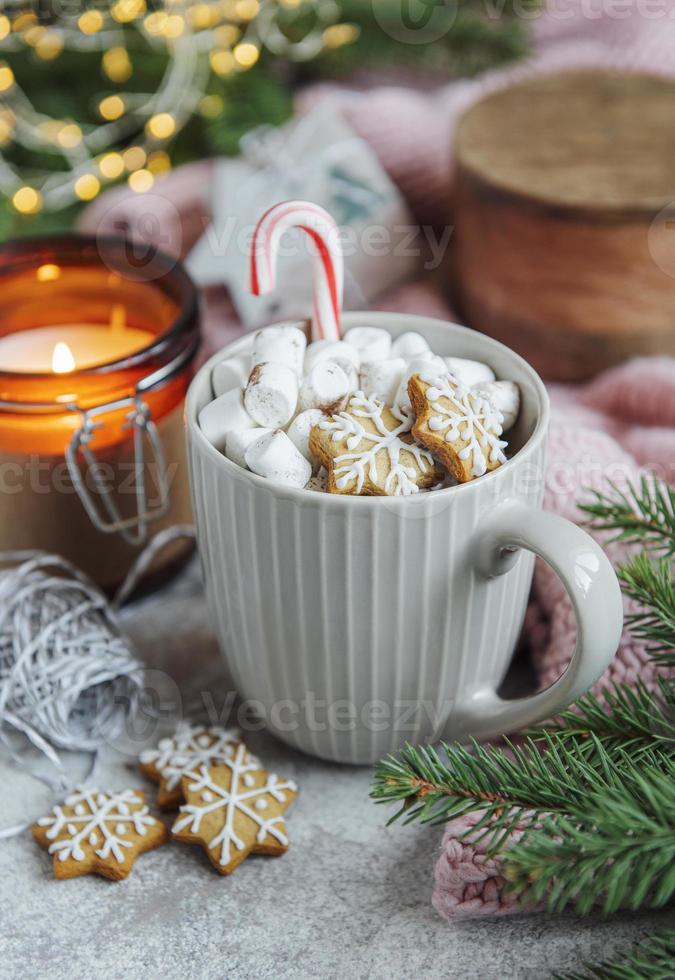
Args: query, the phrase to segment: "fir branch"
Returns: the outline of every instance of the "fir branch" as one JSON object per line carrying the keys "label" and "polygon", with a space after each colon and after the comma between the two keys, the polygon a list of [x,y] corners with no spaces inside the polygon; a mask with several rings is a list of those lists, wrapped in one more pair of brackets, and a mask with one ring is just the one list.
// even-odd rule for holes
{"label": "fir branch", "polygon": [[634,635],[649,642],[651,656],[658,662],[671,665],[675,664],[675,584],[672,573],[672,561],[668,556],[656,561],[652,560],[644,553],[635,557],[626,565],[619,568],[618,573],[625,593],[642,607],[642,611],[628,615],[626,621]]}
{"label": "fir branch", "polygon": [[634,685],[618,684],[604,690],[601,699],[590,693],[579,699],[574,707],[559,713],[559,723],[542,728],[529,730],[523,733],[536,743],[544,741],[549,736],[555,736],[560,745],[575,741],[578,750],[589,761],[596,755],[596,739],[608,754],[631,760],[634,764],[661,751],[668,757],[675,757],[675,684],[671,679],[657,678],[657,691],[651,692],[639,679]]}
{"label": "fir branch", "polygon": [[598,904],[606,914],[625,908],[662,907],[675,896],[675,761],[659,768],[623,766],[621,777],[611,785],[594,789],[581,802],[577,797],[571,800],[567,813],[548,816],[503,854],[502,871],[510,886],[526,904],[545,901],[548,911],[557,912],[572,904],[580,914],[587,914]]}
{"label": "fir branch", "polygon": [[655,932],[637,944],[630,950],[614,959],[594,964],[587,964],[584,972],[556,974],[556,980],[671,980],[675,961],[675,929],[662,929]]}
{"label": "fir branch", "polygon": [[675,555],[675,491],[667,484],[652,476],[643,476],[638,486],[630,483],[625,493],[610,481],[611,493],[593,491],[593,501],[579,504],[580,509],[589,516],[588,526],[596,530],[615,532],[610,540],[631,544],[639,544],[647,549],[656,551],[667,557]]}
{"label": "fir branch", "polygon": [[371,797],[378,803],[402,803],[387,823],[391,823],[405,814],[405,824],[414,820],[434,824],[461,817],[472,812],[481,812],[480,821],[469,831],[475,843],[489,837],[488,852],[495,853],[521,822],[534,826],[544,815],[554,812],[566,814],[575,803],[581,807],[591,791],[603,792],[624,778],[618,766],[612,768],[609,757],[595,737],[590,735],[595,744],[594,762],[601,758],[604,764],[598,767],[589,764],[583,751],[574,743],[568,744],[554,735],[542,733],[547,749],[542,753],[531,739],[519,747],[507,742],[507,750],[491,746],[482,746],[473,741],[470,748],[442,745],[447,758],[444,762],[435,748],[407,746],[396,756],[389,756],[376,767]]}

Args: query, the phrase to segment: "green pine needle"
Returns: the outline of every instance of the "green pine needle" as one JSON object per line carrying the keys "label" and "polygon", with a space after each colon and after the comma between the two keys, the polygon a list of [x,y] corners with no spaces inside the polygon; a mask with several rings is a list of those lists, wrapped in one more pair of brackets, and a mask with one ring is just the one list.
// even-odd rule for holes
{"label": "green pine needle", "polygon": [[531,739],[519,747],[507,742],[507,750],[493,746],[482,746],[473,741],[469,750],[461,745],[443,745],[445,761],[433,747],[416,747],[408,745],[396,756],[389,756],[376,767],[371,797],[378,803],[402,803],[390,819],[389,824],[403,816],[405,822],[439,823],[479,811],[481,819],[470,832],[472,839],[478,841],[489,838],[488,851],[495,854],[519,823],[534,824],[545,815],[554,812],[567,813],[572,802],[582,806],[592,790],[603,791],[618,783],[624,777],[619,768],[612,768],[600,742],[592,735],[596,758],[603,757],[607,764],[601,769],[589,764],[582,749],[546,732],[540,735],[546,743],[546,751],[542,752]]}
{"label": "green pine needle", "polygon": [[666,756],[675,757],[675,681],[665,678],[657,678],[657,693],[651,692],[639,679],[634,685],[618,684],[604,690],[601,699],[590,693],[578,700],[573,708],[560,712],[557,724],[524,732],[534,742],[541,742],[549,735],[554,735],[562,743],[574,741],[578,750],[588,759],[592,759],[596,750],[596,738],[610,755],[620,753],[635,763],[657,751],[663,751]]}
{"label": "green pine needle", "polygon": [[597,786],[582,799],[571,799],[566,813],[545,817],[540,826],[531,828],[518,843],[503,854],[503,874],[525,903],[545,902],[549,912],[556,912],[571,904],[580,914],[588,914],[599,904],[606,915],[623,908],[662,907],[675,896],[675,760],[656,767],[648,766],[634,767],[627,761],[618,780],[610,779],[611,785]]}
{"label": "green pine needle", "polygon": [[675,666],[675,583],[673,579],[671,558],[665,557],[655,561],[644,554],[635,557],[626,565],[619,568],[618,573],[624,592],[642,607],[642,611],[628,616],[626,621],[635,636],[648,641],[650,654],[657,662]]}
{"label": "green pine needle", "polygon": [[632,544],[639,544],[646,549],[655,551],[667,557],[675,556],[675,491],[667,484],[653,477],[643,476],[638,485],[629,484],[626,491],[620,490],[614,483],[610,483],[611,493],[592,491],[593,500],[578,505],[589,517],[588,525],[596,530],[614,532],[609,540]]}
{"label": "green pine needle", "polygon": [[587,964],[584,972],[556,974],[556,980],[672,980],[675,961],[675,929],[662,929],[655,932],[637,944],[626,953],[614,959],[594,964]]}

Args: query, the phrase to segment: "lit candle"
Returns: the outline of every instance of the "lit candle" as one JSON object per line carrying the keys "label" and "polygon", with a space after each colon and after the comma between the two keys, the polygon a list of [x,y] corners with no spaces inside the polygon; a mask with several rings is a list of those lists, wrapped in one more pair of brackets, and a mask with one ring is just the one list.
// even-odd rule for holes
{"label": "lit candle", "polygon": [[[63,555],[109,590],[117,587],[149,537],[165,527],[191,522],[182,405],[199,339],[195,288],[176,260],[156,253],[150,270],[131,265],[125,239],[98,239],[68,235],[34,240],[25,239],[0,245],[0,545],[8,550],[37,549]],[[189,551],[189,544],[179,543],[159,556],[152,569],[162,573]]]}
{"label": "lit candle", "polygon": [[85,369],[117,361],[134,354],[151,344],[156,337],[149,331],[126,325],[124,306],[114,306],[109,324],[75,323],[53,325],[24,329],[0,338],[0,371],[43,373],[49,372],[64,373],[78,369]]}

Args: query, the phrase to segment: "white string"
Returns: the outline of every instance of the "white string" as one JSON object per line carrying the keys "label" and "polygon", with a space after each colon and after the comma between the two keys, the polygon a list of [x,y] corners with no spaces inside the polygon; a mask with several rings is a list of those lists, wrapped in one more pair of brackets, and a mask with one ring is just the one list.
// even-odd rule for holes
{"label": "white string", "polygon": [[[82,784],[92,779],[100,745],[118,735],[127,719],[137,710],[142,687],[142,668],[117,623],[114,612],[132,594],[159,552],[171,542],[181,538],[194,539],[196,533],[191,525],[179,525],[162,530],[139,555],[111,604],[93,582],[69,562],[57,556],[37,551],[0,551],[0,565],[9,566],[0,573],[0,741],[14,764],[58,794],[68,791],[70,785],[56,749],[92,752],[91,764]],[[56,769],[57,779],[30,767],[10,736],[12,731],[25,737]],[[7,839],[23,832],[31,823],[24,823],[0,830],[0,839]]]}
{"label": "white string", "polygon": [[93,752],[104,739],[112,738],[120,731],[127,715],[134,710],[141,686],[141,667],[123,636],[101,591],[65,559],[43,553],[0,552],[0,564],[21,563],[0,575],[0,729],[9,727],[24,734],[53,764],[60,766],[54,748]]}

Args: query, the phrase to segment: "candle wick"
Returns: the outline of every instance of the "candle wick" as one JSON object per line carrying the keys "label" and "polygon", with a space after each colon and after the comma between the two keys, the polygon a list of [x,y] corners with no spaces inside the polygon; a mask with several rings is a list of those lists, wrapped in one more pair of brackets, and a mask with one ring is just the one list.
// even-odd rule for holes
{"label": "candle wick", "polygon": [[114,331],[124,330],[126,323],[126,310],[123,304],[114,304],[111,310],[110,323],[110,329]]}

